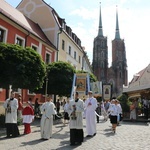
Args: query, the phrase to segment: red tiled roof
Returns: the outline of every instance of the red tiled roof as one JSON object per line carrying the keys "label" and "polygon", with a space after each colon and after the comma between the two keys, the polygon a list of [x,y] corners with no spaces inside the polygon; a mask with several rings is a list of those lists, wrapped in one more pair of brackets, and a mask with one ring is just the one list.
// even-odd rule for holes
{"label": "red tiled roof", "polygon": [[51,43],[42,30],[39,25],[34,22],[30,19],[25,16],[19,11],[13,7],[3,0],[0,3],[0,13],[2,14],[13,21],[17,24],[19,25],[26,30],[30,32],[34,35],[36,36],[49,45],[56,49],[56,47]]}

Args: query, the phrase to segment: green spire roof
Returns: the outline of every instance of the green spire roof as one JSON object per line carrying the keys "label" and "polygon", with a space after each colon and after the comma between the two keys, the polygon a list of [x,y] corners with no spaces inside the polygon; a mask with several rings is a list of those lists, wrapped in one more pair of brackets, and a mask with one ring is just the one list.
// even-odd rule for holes
{"label": "green spire roof", "polygon": [[102,21],[101,12],[101,2],[100,4],[100,8],[99,21],[99,25],[98,32],[98,36],[103,36]]}
{"label": "green spire roof", "polygon": [[116,8],[116,28],[115,35],[115,39],[120,39],[119,24],[118,21],[118,16],[117,5]]}

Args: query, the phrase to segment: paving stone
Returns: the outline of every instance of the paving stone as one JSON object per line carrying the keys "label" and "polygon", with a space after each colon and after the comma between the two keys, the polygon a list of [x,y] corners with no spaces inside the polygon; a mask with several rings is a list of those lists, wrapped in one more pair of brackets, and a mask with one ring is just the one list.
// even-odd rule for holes
{"label": "paving stone", "polygon": [[97,135],[91,138],[86,138],[85,122],[85,118],[84,121],[84,137],[85,135],[84,142],[79,146],[70,146],[69,139],[69,127],[68,125],[64,126],[61,121],[57,122],[53,127],[53,134],[51,139],[45,141],[41,140],[40,133],[40,120],[35,120],[31,127],[32,131],[32,133],[27,135],[23,135],[22,136],[24,127],[23,126],[19,126],[19,128],[21,135],[20,137],[7,139],[5,137],[6,131],[4,130],[0,130],[0,150],[15,150],[13,149],[20,150],[73,150],[71,149],[80,150],[149,150],[150,148],[150,144],[149,140],[150,134],[150,126],[145,123],[141,123],[137,122],[134,123],[130,122],[122,122],[120,126],[118,126],[115,135],[111,130],[111,125],[109,120],[106,122],[101,121],[100,123],[97,123]]}

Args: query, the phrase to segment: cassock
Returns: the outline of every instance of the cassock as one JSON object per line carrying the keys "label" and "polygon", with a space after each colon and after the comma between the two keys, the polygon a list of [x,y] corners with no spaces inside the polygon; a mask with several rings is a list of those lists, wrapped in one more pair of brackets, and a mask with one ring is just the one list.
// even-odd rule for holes
{"label": "cassock", "polygon": [[24,134],[28,134],[32,132],[31,131],[30,125],[32,122],[34,118],[34,113],[33,108],[29,105],[27,106],[23,109],[23,110],[22,114],[24,126]]}
{"label": "cassock", "polygon": [[83,136],[84,138],[83,131],[83,114],[84,108],[83,101],[79,99],[75,100],[71,100],[69,103],[68,109],[68,113],[70,117],[70,121],[69,125],[70,131],[70,141],[71,145],[73,145],[77,143],[81,144],[83,141]]}
{"label": "cassock", "polygon": [[3,105],[6,110],[5,121],[6,125],[6,129],[7,137],[11,137],[9,136],[15,137],[19,136],[19,132],[17,124],[17,114],[18,104],[18,100],[15,98],[9,98],[11,99],[7,99],[4,104],[5,105]]}
{"label": "cassock", "polygon": [[45,102],[41,107],[42,118],[41,119],[41,138],[44,139],[49,139],[52,135],[52,131],[53,119],[53,115],[57,114],[55,108],[55,106],[53,102]]}
{"label": "cassock", "polygon": [[[86,127],[87,135],[90,136],[96,135],[96,116],[95,111],[98,105],[97,104],[97,100],[93,97],[89,98],[85,101],[86,116]],[[90,103],[92,105],[87,105]]]}

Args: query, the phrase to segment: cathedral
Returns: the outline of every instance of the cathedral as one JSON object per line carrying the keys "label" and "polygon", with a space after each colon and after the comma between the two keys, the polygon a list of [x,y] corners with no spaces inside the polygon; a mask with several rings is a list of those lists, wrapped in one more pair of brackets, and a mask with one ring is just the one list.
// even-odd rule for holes
{"label": "cathedral", "polygon": [[118,17],[118,13],[116,10],[116,24],[115,37],[112,41],[112,62],[110,68],[108,65],[108,54],[107,37],[103,35],[102,19],[101,12],[101,7],[100,5],[99,24],[98,33],[97,37],[94,38],[93,47],[93,60],[92,64],[93,70],[94,75],[97,77],[98,81],[101,81],[103,85],[104,84],[110,84],[112,88],[111,90],[112,92],[111,96],[113,97],[117,97],[118,96],[122,93],[123,89],[123,85],[125,85],[126,86],[128,82],[128,75],[127,66],[126,53],[124,39],[121,39],[120,37],[119,24]]}

